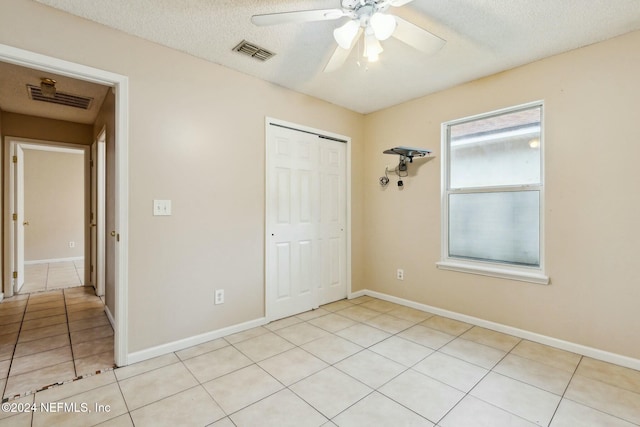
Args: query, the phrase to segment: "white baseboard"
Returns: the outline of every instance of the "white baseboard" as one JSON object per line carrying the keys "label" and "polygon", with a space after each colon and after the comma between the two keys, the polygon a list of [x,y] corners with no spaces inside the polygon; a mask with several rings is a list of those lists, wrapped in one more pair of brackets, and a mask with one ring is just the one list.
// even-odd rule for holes
{"label": "white baseboard", "polygon": [[354,299],[366,295],[366,290],[360,290],[358,291],[349,293],[348,298],[349,299]]}
{"label": "white baseboard", "polygon": [[132,364],[163,355],[188,348],[199,344],[253,328],[264,325],[268,323],[265,317],[250,321],[198,335],[168,343],[146,349],[128,354],[127,363]]}
{"label": "white baseboard", "polygon": [[366,295],[412,308],[468,323],[528,340],[553,347],[633,369],[640,370],[640,360],[626,356],[571,342],[543,335],[494,322],[423,304],[378,292],[369,290],[362,290],[350,295],[349,299],[359,296]]}
{"label": "white baseboard", "polygon": [[45,259],[37,260],[24,261],[24,265],[40,264],[44,264],[62,262],[68,262],[84,260],[84,257],[70,257],[68,258]]}
{"label": "white baseboard", "polygon": [[105,303],[104,305],[104,310],[107,317],[111,325],[114,330],[116,329],[115,324],[115,320],[109,308]]}

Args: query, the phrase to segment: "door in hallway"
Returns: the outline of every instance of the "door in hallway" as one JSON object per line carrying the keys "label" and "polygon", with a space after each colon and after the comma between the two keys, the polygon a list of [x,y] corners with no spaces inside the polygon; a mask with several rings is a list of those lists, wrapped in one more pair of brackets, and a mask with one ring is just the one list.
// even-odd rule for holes
{"label": "door in hallway", "polygon": [[92,143],[91,150],[91,202],[90,225],[90,275],[91,283],[94,287],[97,295],[102,297],[105,293],[105,217],[106,213],[105,206],[106,189],[105,172],[105,154],[106,150],[105,143],[105,132],[103,131],[99,136],[97,140]]}

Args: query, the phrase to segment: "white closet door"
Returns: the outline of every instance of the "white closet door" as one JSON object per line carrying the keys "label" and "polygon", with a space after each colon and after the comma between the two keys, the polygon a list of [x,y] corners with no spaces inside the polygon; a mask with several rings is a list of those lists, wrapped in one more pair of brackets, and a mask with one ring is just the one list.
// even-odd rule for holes
{"label": "white closet door", "polygon": [[[267,206],[266,219],[267,233],[266,288],[267,308],[269,319],[274,320],[307,311],[329,301],[336,294],[335,300],[346,297],[346,243],[345,238],[346,208],[344,170],[341,181],[335,177],[338,169],[345,167],[346,144],[321,138],[317,135],[270,125],[267,134]],[[338,292],[338,283],[344,288]]]}
{"label": "white closet door", "polygon": [[320,213],[319,230],[321,266],[321,277],[319,299],[320,305],[335,301],[346,297],[347,284],[346,249],[346,144],[337,141],[321,140],[320,145]]}

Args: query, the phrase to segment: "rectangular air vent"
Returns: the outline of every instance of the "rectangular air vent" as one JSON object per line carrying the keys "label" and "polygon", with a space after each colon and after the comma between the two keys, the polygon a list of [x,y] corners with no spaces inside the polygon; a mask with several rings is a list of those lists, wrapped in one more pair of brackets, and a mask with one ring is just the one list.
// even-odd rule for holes
{"label": "rectangular air vent", "polygon": [[56,92],[54,97],[48,97],[43,95],[39,86],[27,85],[29,96],[33,101],[40,101],[87,110],[91,107],[93,98],[80,96],[61,92]]}
{"label": "rectangular air vent", "polygon": [[269,51],[252,43],[251,43],[244,40],[237,45],[237,46],[233,48],[234,51],[250,56],[261,61],[265,61],[275,55],[275,53]]}

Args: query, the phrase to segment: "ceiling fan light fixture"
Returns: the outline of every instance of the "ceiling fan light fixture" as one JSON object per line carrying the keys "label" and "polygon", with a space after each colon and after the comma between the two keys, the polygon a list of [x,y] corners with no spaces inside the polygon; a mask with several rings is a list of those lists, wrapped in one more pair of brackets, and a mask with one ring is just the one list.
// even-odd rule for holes
{"label": "ceiling fan light fixture", "polygon": [[370,19],[370,24],[372,28],[377,39],[383,41],[387,39],[392,35],[396,28],[397,24],[396,20],[392,15],[376,12]]}
{"label": "ceiling fan light fixture", "polygon": [[347,22],[347,23],[340,27],[335,29],[333,33],[336,41],[341,48],[346,49],[350,49],[358,32],[360,25],[358,21],[351,20]]}
{"label": "ceiling fan light fixture", "polygon": [[364,55],[368,60],[370,62],[375,62],[379,60],[379,55],[383,50],[383,49],[379,41],[374,34],[365,34],[365,42]]}

